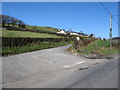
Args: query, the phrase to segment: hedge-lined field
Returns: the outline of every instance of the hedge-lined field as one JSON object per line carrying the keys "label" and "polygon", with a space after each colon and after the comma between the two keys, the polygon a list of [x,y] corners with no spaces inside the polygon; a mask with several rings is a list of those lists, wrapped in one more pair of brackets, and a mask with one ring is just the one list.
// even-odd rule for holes
{"label": "hedge-lined field", "polygon": [[9,30],[1,30],[2,32],[2,36],[0,37],[0,41],[2,38],[2,49],[1,53],[3,56],[7,55],[11,55],[23,53],[32,51],[39,50],[43,49],[56,47],[61,46],[63,46],[71,43],[71,41],[75,38],[69,37],[71,38],[66,38],[66,36],[61,34],[62,35],[58,35],[54,32],[42,31],[38,30],[22,29],[18,29],[20,28],[12,30],[14,28],[9,28]]}
{"label": "hedge-lined field", "polygon": [[61,38],[61,36],[56,35],[52,34],[42,33],[37,33],[25,31],[18,31],[6,30],[2,30],[2,37],[30,37],[43,38]]}

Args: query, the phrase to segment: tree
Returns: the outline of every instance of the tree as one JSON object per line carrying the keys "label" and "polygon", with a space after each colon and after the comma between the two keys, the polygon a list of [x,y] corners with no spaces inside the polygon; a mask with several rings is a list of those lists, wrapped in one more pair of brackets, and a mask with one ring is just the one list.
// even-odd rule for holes
{"label": "tree", "polygon": [[17,26],[17,20],[13,18],[13,26],[14,28],[16,24]]}
{"label": "tree", "polygon": [[98,37],[99,40],[101,40],[101,37]]}
{"label": "tree", "polygon": [[5,15],[0,15],[1,17],[2,27],[6,26],[4,25],[7,24],[7,17],[9,16]]}
{"label": "tree", "polygon": [[7,24],[7,27],[13,27],[17,26],[21,28],[25,28],[26,26],[26,24],[22,21],[13,17],[6,15],[0,15],[0,22],[2,22],[2,27],[6,27]]}
{"label": "tree", "polygon": [[89,36],[91,38],[95,35],[91,33]]}

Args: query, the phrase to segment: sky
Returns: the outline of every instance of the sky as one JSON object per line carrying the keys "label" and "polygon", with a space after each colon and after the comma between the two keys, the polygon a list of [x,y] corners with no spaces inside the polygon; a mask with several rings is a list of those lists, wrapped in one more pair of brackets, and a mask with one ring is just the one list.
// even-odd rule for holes
{"label": "sky", "polygon": [[[110,16],[109,14],[102,5],[98,2],[2,2],[2,14],[7,15],[9,15],[19,19],[26,23],[26,24],[38,26],[45,26],[52,27],[60,29],[64,29],[67,30],[72,29],[72,31],[78,32],[83,31],[83,33],[89,34],[93,33],[96,37],[107,38],[109,38],[110,22]],[[118,3],[116,2],[103,2],[104,6],[113,14],[117,22],[118,20]],[[113,20],[112,26],[113,28],[113,37],[117,37],[118,35],[118,24]]]}

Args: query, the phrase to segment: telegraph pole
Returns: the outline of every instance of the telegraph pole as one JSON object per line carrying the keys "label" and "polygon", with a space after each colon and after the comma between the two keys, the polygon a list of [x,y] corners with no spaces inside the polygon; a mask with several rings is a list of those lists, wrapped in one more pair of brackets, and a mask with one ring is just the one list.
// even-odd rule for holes
{"label": "telegraph pole", "polygon": [[110,39],[109,37],[110,43],[110,51],[112,47],[112,14],[110,12],[110,34],[109,32]]}

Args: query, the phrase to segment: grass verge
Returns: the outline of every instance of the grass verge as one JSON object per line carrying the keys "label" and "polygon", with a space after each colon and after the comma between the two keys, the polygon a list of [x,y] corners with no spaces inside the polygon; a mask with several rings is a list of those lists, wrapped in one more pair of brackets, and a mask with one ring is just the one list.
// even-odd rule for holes
{"label": "grass verge", "polygon": [[3,45],[2,50],[2,52],[1,52],[3,56],[10,55],[18,54],[27,52],[31,52],[32,51],[44,49],[56,47],[67,45],[73,43],[71,42],[51,42],[53,43],[49,42],[42,42],[38,44],[28,45],[20,47],[4,47]]}
{"label": "grass verge", "polygon": [[75,50],[73,46],[69,48],[69,51],[75,52],[76,54],[76,52],[81,54],[84,55],[88,55],[92,53],[96,53],[102,55],[110,55],[115,54],[119,52],[120,52],[120,49],[114,47],[110,49],[112,50],[110,50],[109,46],[109,42],[107,39],[106,41],[102,40],[97,40],[91,43],[86,46],[81,46],[79,52],[77,51],[79,50]]}

